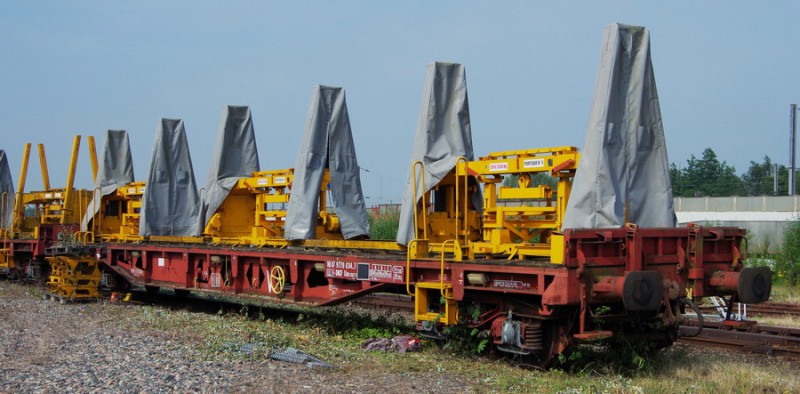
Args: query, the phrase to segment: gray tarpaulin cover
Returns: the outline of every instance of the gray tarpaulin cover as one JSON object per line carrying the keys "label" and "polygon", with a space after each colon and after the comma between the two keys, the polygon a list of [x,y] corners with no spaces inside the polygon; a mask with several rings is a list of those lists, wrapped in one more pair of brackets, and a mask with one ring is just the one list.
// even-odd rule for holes
{"label": "gray tarpaulin cover", "polygon": [[89,221],[94,218],[100,208],[100,202],[102,197],[116,192],[118,188],[129,183],[134,182],[134,174],[133,163],[128,135],[125,130],[107,130],[103,154],[95,183],[94,197],[90,202],[81,224],[82,231],[86,231],[89,225]]}
{"label": "gray tarpaulin cover", "polygon": [[347,239],[369,234],[368,218],[360,181],[360,169],[358,165],[352,135],[344,90],[339,87],[316,86],[313,90],[308,114],[304,139],[299,152],[294,170],[294,178],[287,213],[284,235],[287,240],[308,239],[314,238],[319,208],[319,196],[321,183],[325,168],[329,168],[331,180],[330,189],[332,204],[339,219],[342,234]]}
{"label": "gray tarpaulin cover", "polygon": [[[466,81],[465,70],[461,64],[437,62],[427,65],[427,75],[410,163],[417,161],[423,162],[425,171],[425,185],[421,184],[421,176],[417,177],[417,199],[421,198],[424,193],[430,190],[455,167],[457,159],[462,156],[469,160],[474,160]],[[414,191],[412,174],[409,174],[401,207],[397,243],[404,245],[415,238],[414,219]],[[481,208],[481,196],[476,194],[472,196],[473,207]]]}
{"label": "gray tarpaulin cover", "polygon": [[159,123],[154,141],[146,187],[142,201],[139,234],[143,236],[193,236],[196,232],[196,222],[199,205],[199,198],[183,120],[171,119],[162,119]]}
{"label": "gray tarpaulin cover", "polygon": [[14,198],[14,186],[6,154],[4,150],[0,150],[0,228],[9,229],[13,220]]}
{"label": "gray tarpaulin cover", "polygon": [[253,172],[259,171],[259,160],[251,112],[248,106],[226,106],[223,110],[222,118],[213,152],[210,158],[210,164],[206,186],[201,197],[201,205],[198,218],[197,235],[200,234],[239,179],[252,176]]}
{"label": "gray tarpaulin cover", "polygon": [[614,24],[606,27],[591,114],[584,147],[565,214],[563,228],[607,228],[622,227],[627,221],[645,227],[674,227],[676,223],[663,127],[650,53],[649,31],[642,27]]}

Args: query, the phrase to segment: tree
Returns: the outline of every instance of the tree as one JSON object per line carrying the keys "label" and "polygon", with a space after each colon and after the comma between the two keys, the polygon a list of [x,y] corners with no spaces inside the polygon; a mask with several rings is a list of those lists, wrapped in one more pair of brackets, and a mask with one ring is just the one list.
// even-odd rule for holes
{"label": "tree", "polygon": [[[765,156],[762,163],[758,163],[751,161],[749,169],[742,176],[742,181],[745,194],[751,196],[770,195],[774,195],[774,164],[768,156]],[[788,180],[788,167],[781,165],[778,168],[778,195],[786,195],[788,188],[787,182]]]}
{"label": "tree", "polygon": [[687,166],[682,169],[678,168],[673,164],[670,168],[670,174],[673,185],[673,195],[678,196],[722,196],[741,195],[744,191],[742,181],[736,174],[735,168],[724,162],[720,162],[715,152],[710,148],[705,148],[700,159],[692,155],[687,161]]}
{"label": "tree", "polygon": [[792,287],[796,286],[800,277],[800,248],[800,221],[793,221],[788,225],[784,231],[783,247],[781,252],[778,257],[776,267],[778,278],[786,280]]}
{"label": "tree", "polygon": [[687,196],[689,191],[682,173],[681,168],[677,167],[675,163],[671,163],[669,171],[673,193],[674,196]]}

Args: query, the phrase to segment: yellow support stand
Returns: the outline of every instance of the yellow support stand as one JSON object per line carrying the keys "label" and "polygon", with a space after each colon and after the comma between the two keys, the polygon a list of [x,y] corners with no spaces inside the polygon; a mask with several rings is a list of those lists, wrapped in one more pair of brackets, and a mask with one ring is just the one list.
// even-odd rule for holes
{"label": "yellow support stand", "polygon": [[0,273],[10,274],[10,270],[14,268],[13,261],[9,256],[9,249],[0,249]]}
{"label": "yellow support stand", "polygon": [[81,257],[58,256],[54,257],[46,257],[47,262],[51,265],[51,272],[48,282],[49,291],[47,295],[59,300],[63,303],[70,301],[100,298],[99,286],[102,274],[99,268],[97,260],[91,257]]}
{"label": "yellow support stand", "polygon": [[[457,303],[452,296],[452,288],[450,284],[443,284],[439,282],[419,282],[415,284],[415,321],[433,321],[447,325],[455,325],[457,321]],[[430,304],[431,296],[439,298],[439,302],[440,307],[439,311],[427,309]],[[445,294],[444,298],[441,294]]]}

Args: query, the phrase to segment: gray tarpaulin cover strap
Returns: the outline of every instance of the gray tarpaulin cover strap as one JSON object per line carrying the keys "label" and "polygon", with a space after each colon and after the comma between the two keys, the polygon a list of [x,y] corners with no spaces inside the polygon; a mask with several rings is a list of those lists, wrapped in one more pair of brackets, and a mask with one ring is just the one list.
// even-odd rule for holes
{"label": "gray tarpaulin cover strap", "polygon": [[199,206],[199,198],[183,120],[173,119],[161,119],[155,137],[145,192],[142,201],[139,234],[143,236],[195,236],[197,214]]}
{"label": "gray tarpaulin cover strap", "polygon": [[339,219],[342,234],[347,239],[369,234],[368,219],[360,179],[360,169],[358,165],[352,135],[344,90],[339,87],[316,86],[313,90],[308,114],[304,139],[299,152],[294,170],[294,178],[287,213],[284,235],[287,240],[314,239],[319,207],[319,196],[321,183],[325,168],[329,168],[331,180],[330,189],[332,204]]}
{"label": "gray tarpaulin cover strap", "polygon": [[645,227],[674,227],[676,223],[666,147],[658,98],[650,53],[649,31],[642,27],[614,24],[606,27],[592,108],[584,147],[565,214],[563,228],[607,228],[622,227],[627,221]]}
{"label": "gray tarpaulin cover strap", "polygon": [[83,231],[88,230],[89,221],[95,217],[100,208],[101,197],[114,193],[119,187],[135,181],[133,163],[128,135],[125,130],[107,130],[103,154],[95,183],[94,197],[87,207],[87,211],[82,220],[81,227]]}
{"label": "gray tarpaulin cover strap", "polygon": [[[462,156],[469,160],[474,160],[465,71],[461,64],[436,62],[428,65],[426,80],[410,163],[417,161],[423,162],[425,171],[425,186],[421,184],[421,177],[417,176],[418,188],[418,200],[426,192],[430,190],[455,167],[457,159]],[[414,219],[414,191],[411,174],[409,174],[401,207],[397,243],[405,245],[415,238]],[[472,198],[473,206],[480,210],[482,201],[480,195],[474,194]]]}
{"label": "gray tarpaulin cover strap", "polygon": [[4,150],[0,150],[0,228],[9,229],[11,226],[13,218],[14,202],[14,186],[6,154]]}
{"label": "gray tarpaulin cover strap", "polygon": [[197,230],[199,235],[240,178],[252,176],[253,172],[259,171],[259,160],[251,112],[248,106],[226,106],[223,110],[222,118],[213,152],[209,158],[210,164],[206,186],[202,194]]}

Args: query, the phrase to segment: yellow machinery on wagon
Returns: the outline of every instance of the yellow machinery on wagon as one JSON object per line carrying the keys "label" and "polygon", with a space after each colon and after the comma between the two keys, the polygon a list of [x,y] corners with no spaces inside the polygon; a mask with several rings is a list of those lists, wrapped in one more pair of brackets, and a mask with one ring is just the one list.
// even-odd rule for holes
{"label": "yellow machinery on wagon", "polygon": [[118,188],[115,192],[100,199],[98,212],[91,221],[90,229],[92,234],[99,237],[103,242],[135,242],[144,239],[139,233],[140,214],[143,196],[146,187],[145,182],[132,182]]}
{"label": "yellow machinery on wagon", "polygon": [[49,263],[51,271],[48,282],[48,291],[47,296],[55,298],[62,302],[73,301],[83,299],[96,299],[101,297],[99,287],[102,275],[96,258],[92,256],[78,257],[64,255],[46,257],[46,261]]}
{"label": "yellow machinery on wagon", "polygon": [[[560,228],[580,155],[575,147],[566,146],[549,148],[493,152],[474,161],[458,160],[454,169],[420,199],[415,208],[416,242],[409,249],[412,258],[423,258],[428,253],[453,252],[453,260],[474,259],[476,255],[501,255],[506,258],[545,257],[556,258],[561,251],[561,242],[551,242]],[[477,192],[480,184],[483,190],[482,210],[477,209],[471,197]],[[535,183],[537,174],[545,180],[552,179],[555,187],[547,182]],[[413,170],[415,174],[422,173],[422,163],[416,162]],[[515,184],[502,184],[508,176]]]}
{"label": "yellow machinery on wagon", "polygon": [[[293,243],[284,239],[284,228],[291,187],[294,177],[293,169],[254,172],[251,177],[240,179],[232,189],[217,211],[210,219],[204,228],[203,235],[211,238],[212,243],[225,244],[282,247]],[[343,239],[336,214],[329,209],[327,194],[329,190],[330,172],[326,169],[322,179],[318,202],[318,217],[316,231],[318,239],[334,241]],[[249,210],[242,207],[250,207]]]}
{"label": "yellow machinery on wagon", "polygon": [[[70,164],[68,168],[66,187],[62,188],[51,188],[44,145],[38,143],[38,148],[42,174],[43,190],[24,192],[31,144],[26,144],[24,148],[17,195],[15,202],[14,217],[10,237],[17,239],[39,239],[40,225],[56,224],[63,225],[79,225],[83,216],[92,197],[92,191],[83,189],[74,189],[74,183],[81,136],[74,137]],[[97,160],[94,139],[91,135],[88,139],[93,178],[97,175]]]}
{"label": "yellow machinery on wagon", "polygon": [[[31,144],[26,144],[24,148],[12,225],[3,243],[30,240],[44,241],[44,250],[37,250],[37,255],[45,255],[44,260],[50,265],[50,273],[48,277],[49,295],[63,301],[99,297],[99,286],[101,275],[97,259],[93,257],[74,257],[72,251],[80,242],[80,224],[93,195],[91,190],[75,189],[74,186],[81,136],[74,136],[66,184],[65,188],[51,188],[44,145],[38,144],[39,157],[42,174],[43,190],[37,191],[25,192],[25,187]],[[89,153],[93,179],[97,174],[97,161],[94,137],[88,136]],[[3,259],[8,268],[13,268],[14,258]]]}

